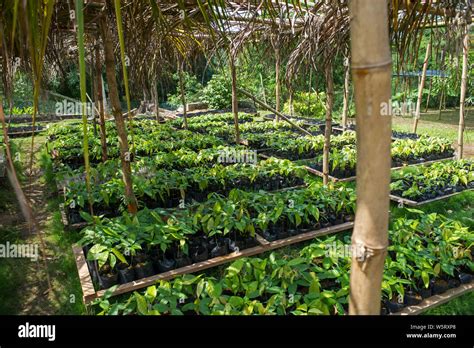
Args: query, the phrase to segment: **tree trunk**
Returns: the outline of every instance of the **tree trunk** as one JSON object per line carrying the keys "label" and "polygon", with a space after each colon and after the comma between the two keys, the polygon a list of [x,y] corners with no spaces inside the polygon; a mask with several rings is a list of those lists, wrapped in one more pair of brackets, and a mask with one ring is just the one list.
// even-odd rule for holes
{"label": "tree trunk", "polygon": [[95,61],[96,65],[96,98],[97,108],[99,111],[99,123],[100,135],[102,158],[103,162],[107,161],[108,157],[107,152],[107,141],[106,134],[105,119],[103,97],[102,74],[102,66],[100,58],[100,50],[98,45],[95,51],[96,57]]}
{"label": "tree trunk", "polygon": [[350,78],[350,68],[349,59],[350,58],[346,57],[344,63],[345,74],[344,81],[343,101],[342,120],[342,127],[344,131],[346,130],[347,126],[347,121],[349,109],[349,92],[350,84],[349,86]]}
{"label": "tree trunk", "polygon": [[129,212],[135,214],[138,209],[138,204],[133,189],[131,169],[130,161],[131,159],[127,135],[127,130],[122,112],[119,96],[115,72],[115,63],[113,46],[110,33],[107,22],[105,17],[102,17],[100,24],[102,38],[104,45],[105,61],[106,73],[109,90],[109,95],[112,111],[116,124],[119,142],[121,163],[123,175],[123,179],[125,186],[125,196]]}
{"label": "tree trunk", "polygon": [[460,98],[459,126],[458,131],[458,139],[457,158],[462,160],[463,156],[463,137],[464,133],[465,107],[465,103],[467,84],[468,69],[469,39],[469,30],[467,26],[466,27],[463,40],[463,60]]}
{"label": "tree trunk", "polygon": [[357,133],[357,209],[352,240],[352,255],[349,307],[349,314],[365,314],[380,315],[381,283],[388,239],[389,201],[390,167],[391,163],[391,115],[381,115],[382,106],[389,106],[391,95],[391,55],[389,43],[387,4],[385,0],[359,0],[349,2],[350,17],[352,18],[350,31],[353,80],[356,107]]}
{"label": "tree trunk", "polygon": [[183,73],[184,59],[183,61],[180,65],[178,62],[179,83],[180,87],[181,98],[183,106],[183,118],[184,128],[188,130],[187,115],[187,110],[186,99],[184,81]]}
{"label": "tree trunk", "polygon": [[325,77],[327,86],[326,89],[326,102],[325,131],[324,136],[323,159],[323,184],[326,185],[329,183],[329,165],[330,143],[332,128],[332,112],[334,96],[333,69],[332,63],[327,63],[325,71]]}
{"label": "tree trunk", "polygon": [[229,53],[229,60],[231,73],[232,85],[232,111],[234,119],[235,131],[235,138],[236,144],[240,144],[240,135],[238,115],[238,106],[237,85],[237,81],[235,63],[235,57],[231,54],[233,53]]}
{"label": "tree trunk", "polygon": [[413,133],[417,133],[417,129],[418,123],[420,117],[421,109],[421,105],[424,86],[426,78],[426,73],[429,59],[431,52],[431,40],[427,45],[424,63],[423,62],[423,67],[421,79],[419,86],[417,100],[413,129]]}
{"label": "tree trunk", "polygon": [[[281,88],[280,75],[280,61],[281,57],[280,56],[280,52],[279,48],[275,48],[275,56],[276,60],[275,67],[275,94],[276,104],[275,108],[278,112],[282,111],[280,109]],[[279,119],[279,117],[277,114],[276,116],[276,120],[278,123]]]}

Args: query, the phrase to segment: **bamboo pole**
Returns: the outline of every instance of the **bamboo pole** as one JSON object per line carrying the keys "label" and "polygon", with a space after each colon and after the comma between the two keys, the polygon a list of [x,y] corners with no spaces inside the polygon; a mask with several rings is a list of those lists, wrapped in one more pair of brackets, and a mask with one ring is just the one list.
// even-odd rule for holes
{"label": "bamboo pole", "polygon": [[431,52],[431,41],[427,44],[425,57],[423,65],[422,74],[419,86],[417,100],[415,115],[415,117],[413,127],[413,133],[417,133],[417,129],[418,123],[420,117],[421,109],[421,105],[424,86],[426,79],[426,73],[429,59]]}
{"label": "bamboo pole", "polygon": [[357,122],[357,207],[354,230],[352,237],[352,250],[362,252],[352,254],[349,307],[349,314],[380,314],[381,292],[381,284],[388,240],[389,192],[391,158],[390,154],[391,142],[391,115],[381,115],[382,107],[390,105],[391,91],[391,55],[389,43],[387,4],[385,0],[358,0],[349,2],[352,68]]}
{"label": "bamboo pole", "polygon": [[345,76],[344,81],[343,100],[342,121],[342,127],[344,132],[347,128],[347,121],[349,109],[349,92],[350,84],[349,86],[350,78],[350,68],[349,59],[347,56],[344,60],[344,64]]}
{"label": "bamboo pole", "polygon": [[265,88],[264,86],[262,73],[258,74],[260,75],[260,81],[263,94],[263,100],[266,104],[267,103],[266,96]]}
{"label": "bamboo pole", "polygon": [[[281,61],[280,52],[279,48],[275,48],[275,56],[276,60],[275,65],[275,93],[276,105],[275,109],[279,112],[280,112],[281,85],[280,78],[280,65]],[[276,120],[278,123],[280,115],[276,114],[274,114],[276,115]]]}
{"label": "bamboo pole", "polygon": [[186,99],[184,82],[183,71],[184,64],[184,60],[180,64],[178,63],[179,84],[180,88],[181,98],[183,106],[183,120],[184,128],[188,130],[187,115],[187,110]]}
{"label": "bamboo pole", "polygon": [[237,87],[237,91],[250,98],[253,102],[270,111],[281,118],[300,131],[306,134],[306,135],[313,136],[311,133],[301,127],[297,125],[289,119],[284,115],[270,106],[263,102],[257,99],[257,98],[247,91]]}
{"label": "bamboo pole", "polygon": [[135,214],[138,209],[138,203],[133,190],[131,167],[130,163],[131,159],[131,155],[128,142],[127,130],[122,112],[119,96],[115,72],[115,65],[114,50],[110,32],[108,26],[106,17],[102,15],[100,22],[100,27],[102,39],[104,45],[105,63],[107,80],[109,88],[109,94],[112,110],[116,125],[118,136],[121,157],[122,175],[125,187],[125,196],[129,212]]}
{"label": "bamboo pole", "polygon": [[465,127],[464,123],[465,117],[465,102],[467,85],[468,65],[469,43],[469,28],[470,27],[466,26],[463,41],[463,54],[461,86],[459,119],[457,153],[457,159],[463,159],[463,153],[464,129]]}
{"label": "bamboo pole", "polygon": [[235,57],[231,54],[233,53],[229,52],[229,61],[231,74],[232,84],[232,111],[234,120],[235,132],[235,138],[236,144],[240,144],[240,132],[239,128],[238,109],[238,100],[237,85],[237,81],[235,63]]}
{"label": "bamboo pole", "polygon": [[159,102],[157,84],[157,77],[154,77],[153,86],[153,95],[155,107],[156,122],[160,122],[160,117]]}
{"label": "bamboo pole", "polygon": [[332,129],[332,112],[334,96],[333,69],[331,63],[327,63],[325,71],[325,77],[327,86],[326,89],[326,105],[325,128],[324,138],[323,157],[323,184],[326,185],[329,183],[329,163],[330,145],[330,141]]}
{"label": "bamboo pole", "polygon": [[433,81],[431,76],[430,80],[428,93],[427,100],[425,108],[425,113],[428,112],[429,104],[431,96],[432,88],[432,83]]}
{"label": "bamboo pole", "polygon": [[106,131],[105,122],[104,108],[103,97],[102,74],[102,66],[100,58],[100,51],[99,46],[96,46],[95,53],[96,57],[95,61],[96,65],[96,98],[97,108],[99,112],[99,129],[101,145],[102,161],[104,162],[108,160],[107,149]]}

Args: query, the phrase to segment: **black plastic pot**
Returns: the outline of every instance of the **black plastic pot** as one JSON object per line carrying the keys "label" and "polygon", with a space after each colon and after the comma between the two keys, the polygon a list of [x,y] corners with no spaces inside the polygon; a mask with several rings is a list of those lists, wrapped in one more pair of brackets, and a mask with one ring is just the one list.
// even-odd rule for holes
{"label": "black plastic pot", "polygon": [[123,284],[131,282],[135,280],[135,273],[134,269],[130,266],[126,265],[125,266],[121,265],[119,266],[118,267],[118,272],[119,284]]}
{"label": "black plastic pot", "polygon": [[223,241],[219,241],[215,247],[213,248],[212,249],[210,254],[211,258],[227,255],[229,252],[227,244]]}
{"label": "black plastic pot", "polygon": [[392,301],[387,301],[386,304],[388,309],[390,313],[394,313],[398,312],[403,309],[404,306],[403,303],[400,303]]}
{"label": "black plastic pot", "polygon": [[289,236],[295,236],[299,234],[299,231],[296,229],[290,229],[288,230],[287,231]]}
{"label": "black plastic pot", "polygon": [[140,263],[135,266],[135,271],[137,279],[145,278],[151,276],[155,274],[153,266],[151,262],[143,262],[145,263]]}
{"label": "black plastic pot", "polygon": [[460,282],[458,279],[455,279],[451,278],[447,280],[448,284],[448,288],[450,288],[450,289],[459,287],[461,283]]}
{"label": "black plastic pot", "polygon": [[230,252],[236,252],[241,250],[244,249],[244,242],[242,241],[235,241],[228,239],[227,238],[227,243],[229,251]]}
{"label": "black plastic pot", "polygon": [[107,289],[117,284],[118,280],[118,273],[108,273],[104,274],[99,274],[99,284],[101,289]]}
{"label": "black plastic pot", "polygon": [[465,284],[470,283],[473,279],[474,277],[472,275],[465,273],[461,273],[458,275],[459,281],[462,283],[460,284]]}
{"label": "black plastic pot", "polygon": [[155,265],[159,273],[162,273],[170,271],[176,268],[176,261],[172,259],[169,259],[165,258],[161,260],[158,260]]}
{"label": "black plastic pot", "polygon": [[176,263],[176,268],[179,268],[187,266],[193,263],[192,262],[192,261],[188,256],[184,255],[183,256],[175,259]]}
{"label": "black plastic pot", "polygon": [[196,263],[206,261],[209,257],[209,253],[207,247],[202,245],[197,246],[199,247],[192,248],[191,253],[191,257],[193,262]]}
{"label": "black plastic pot", "polygon": [[267,230],[262,233],[263,238],[270,242],[274,241],[278,239],[278,237],[276,233],[271,233],[271,231]]}
{"label": "black plastic pot", "polygon": [[435,279],[437,280],[432,280],[431,284],[432,288],[432,291],[433,295],[441,294],[447,291],[449,288],[448,282],[442,279]]}
{"label": "black plastic pot", "polygon": [[408,306],[415,305],[417,305],[422,302],[423,299],[421,295],[418,294],[413,291],[407,291],[405,294],[404,300],[404,304]]}
{"label": "black plastic pot", "polygon": [[433,289],[429,288],[422,287],[419,291],[419,293],[423,299],[428,298],[432,296],[432,290]]}

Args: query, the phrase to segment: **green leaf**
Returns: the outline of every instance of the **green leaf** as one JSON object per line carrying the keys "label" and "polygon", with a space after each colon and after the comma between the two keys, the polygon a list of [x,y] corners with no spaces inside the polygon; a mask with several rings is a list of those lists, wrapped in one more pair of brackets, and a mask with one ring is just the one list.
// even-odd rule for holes
{"label": "green leaf", "polygon": [[148,313],[148,308],[146,300],[142,295],[137,292],[135,292],[135,300],[136,298],[138,312],[143,315],[147,315]]}

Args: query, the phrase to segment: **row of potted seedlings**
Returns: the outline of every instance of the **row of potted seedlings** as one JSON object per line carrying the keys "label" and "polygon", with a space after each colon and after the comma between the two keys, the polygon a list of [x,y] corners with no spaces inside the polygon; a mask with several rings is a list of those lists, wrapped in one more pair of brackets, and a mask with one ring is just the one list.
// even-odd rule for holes
{"label": "row of potted seedlings", "polygon": [[[392,168],[402,167],[404,166],[449,158],[453,157],[454,151],[450,145],[449,141],[439,138],[430,138],[422,137],[423,141],[413,140],[403,140],[392,142]],[[346,145],[341,148],[332,149],[329,158],[329,175],[338,179],[352,178],[356,176],[356,169],[357,153],[355,145]],[[323,155],[322,154],[311,159],[298,162],[318,171],[322,172],[323,162]]]}
{"label": "row of potted seedlings", "polygon": [[[215,194],[207,202],[185,210],[168,211],[142,209],[134,219],[125,213],[122,217],[112,219],[92,217],[85,213],[81,214],[91,222],[95,218],[95,223],[83,230],[82,244],[94,278],[102,288],[109,288],[114,281],[125,283],[148,276],[225,255],[257,245],[255,234],[260,233],[270,241],[340,223],[353,218],[354,200],[353,190],[345,189],[332,191],[319,186],[291,191],[262,194],[234,190],[226,197]],[[279,226],[279,231],[275,230],[275,226]]]}
{"label": "row of potted seedlings", "polygon": [[[234,188],[255,191],[274,191],[296,187],[305,184],[306,171],[302,167],[298,166],[287,160],[269,159],[253,164],[245,164],[239,163],[225,166],[220,164],[210,167],[199,167],[189,168],[183,171],[177,170],[156,170],[152,167],[135,168],[133,177],[134,191],[141,205],[150,208],[162,207],[167,208],[174,208],[195,202],[202,202],[207,200],[208,195],[215,192],[226,195]],[[118,212],[125,209],[126,205],[123,198],[124,184],[120,177],[119,163],[112,164],[108,163],[94,169],[93,182],[90,195],[95,215],[116,216]],[[89,196],[85,182],[81,180],[76,180],[68,183],[64,193],[66,213],[71,224],[82,222],[80,211],[89,209]],[[97,170],[104,167],[103,171]]]}
{"label": "row of potted seedlings", "polygon": [[404,169],[396,172],[392,175],[391,194],[395,196],[408,199],[417,202],[421,202],[437,198],[470,189],[474,189],[474,162],[467,160],[459,160],[455,161],[447,161],[435,163],[428,166],[417,167]]}
{"label": "row of potted seedlings", "polygon": [[[169,314],[176,315],[342,315],[348,314],[349,278],[352,255],[347,251],[352,239],[348,234],[317,238],[292,258],[286,258],[277,251],[264,258],[253,257],[236,260],[226,268],[221,278],[203,275],[183,275],[169,281],[164,281],[124,298],[109,299],[110,293],[95,302],[97,314],[118,315],[132,314],[151,315]],[[474,267],[472,260],[472,231],[457,222],[435,214],[422,215],[417,213],[415,218],[399,218],[393,222],[389,235],[391,246],[385,263],[382,287],[382,314],[396,313],[406,306],[419,304],[424,298],[443,293],[449,289],[473,281]],[[426,249],[418,249],[422,245],[426,245]],[[452,250],[459,250],[456,255]]]}

